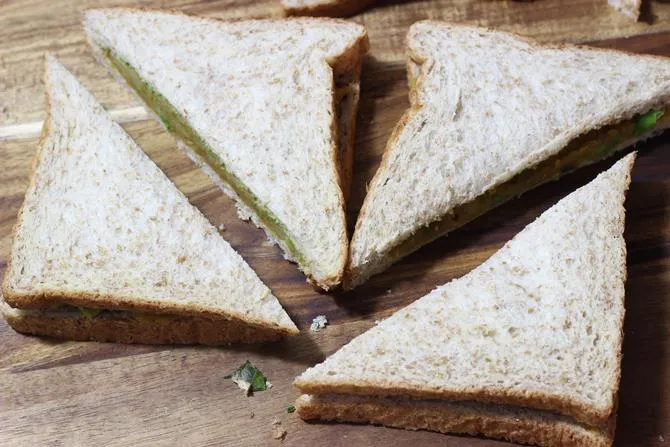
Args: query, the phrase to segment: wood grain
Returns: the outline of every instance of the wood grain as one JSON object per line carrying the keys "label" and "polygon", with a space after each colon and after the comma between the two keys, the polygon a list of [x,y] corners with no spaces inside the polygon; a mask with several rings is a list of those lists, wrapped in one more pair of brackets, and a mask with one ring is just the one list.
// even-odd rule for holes
{"label": "wood grain", "polygon": [[[200,347],[177,348],[65,342],[20,336],[0,320],[0,445],[282,445],[272,438],[272,419],[279,418],[288,433],[283,445],[500,446],[507,444],[477,439],[345,424],[307,424],[285,411],[298,395],[290,384],[295,376],[374,324],[437,286],[472,269],[551,205],[613,163],[606,161],[531,192],[417,252],[353,293],[331,296],[313,291],[295,266],[283,260],[277,248],[267,244],[263,232],[237,218],[232,203],[177,149],[172,139],[153,121],[142,120],[123,124],[128,132],[214,225],[225,224],[224,235],[271,288],[304,333],[290,340],[266,345],[216,349]],[[670,443],[670,159],[670,134],[642,144],[627,202],[626,237],[629,255],[623,372],[616,443],[622,446],[661,446]],[[444,16],[520,30],[547,40],[590,40],[603,34],[608,37],[663,28],[669,21],[649,26],[621,22],[598,2],[582,0],[545,0],[527,4],[446,1],[387,3],[356,18],[369,25],[374,49],[364,64],[350,219],[355,218],[367,184],[376,168],[391,129],[409,103],[401,42],[406,28],[414,18]],[[42,112],[40,53],[52,49],[109,106],[125,108],[133,101],[88,57],[78,26],[80,11],[98,1],[56,2],[28,0],[0,3],[0,107],[5,106],[0,123],[22,124],[40,119]],[[11,241],[11,229],[24,195],[36,138],[0,142],[0,274],[4,271]],[[219,16],[279,16],[275,3],[231,0],[202,2],[157,1],[151,5],[171,5],[191,12]],[[261,368],[274,385],[270,390],[247,398],[224,376],[248,359]],[[596,42],[600,46],[670,56],[670,33]],[[323,332],[312,333],[307,329],[314,315],[326,314],[331,323]]]}

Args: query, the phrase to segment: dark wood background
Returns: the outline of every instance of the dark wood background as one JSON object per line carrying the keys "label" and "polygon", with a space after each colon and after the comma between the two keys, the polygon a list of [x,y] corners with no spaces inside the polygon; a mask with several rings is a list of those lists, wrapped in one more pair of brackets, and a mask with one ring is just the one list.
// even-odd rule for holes
{"label": "dark wood background", "polygon": [[[77,1],[24,0],[0,2],[0,274],[5,270],[14,220],[22,201],[44,111],[41,81],[43,54],[48,51],[57,55],[105,105],[114,110],[128,132],[214,225],[225,224],[224,235],[275,293],[302,331],[300,336],[274,344],[225,348],[149,346],[64,342],[21,336],[0,320],[0,445],[278,445],[282,442],[272,439],[272,421],[276,416],[288,432],[284,445],[412,445],[491,446],[505,444],[463,437],[342,424],[307,424],[286,411],[298,394],[291,384],[294,377],[385,317],[443,283],[473,269],[548,207],[613,163],[609,160],[537,189],[417,252],[347,296],[315,293],[295,267],[283,260],[277,248],[269,245],[261,231],[237,219],[232,204],[176,147],[174,142],[102,68],[96,65],[86,48],[80,24],[82,10],[103,4],[174,7],[192,13],[228,18],[281,16],[281,11],[274,1]],[[604,0],[541,0],[531,3],[479,0],[440,0],[402,2],[381,1],[378,7],[354,18],[368,27],[373,49],[364,62],[351,215],[355,219],[365,188],[375,170],[392,127],[408,105],[403,42],[408,25],[422,18],[438,18],[510,29],[545,41],[578,42],[670,57],[670,5],[655,4],[645,12],[646,22],[634,23],[611,10]],[[640,152],[628,198],[626,239],[629,253],[623,372],[616,444],[623,446],[670,445],[670,157],[670,134],[637,146]],[[248,359],[260,367],[275,387],[247,398],[224,376]],[[312,317],[325,313],[331,324],[319,334],[308,331]]]}

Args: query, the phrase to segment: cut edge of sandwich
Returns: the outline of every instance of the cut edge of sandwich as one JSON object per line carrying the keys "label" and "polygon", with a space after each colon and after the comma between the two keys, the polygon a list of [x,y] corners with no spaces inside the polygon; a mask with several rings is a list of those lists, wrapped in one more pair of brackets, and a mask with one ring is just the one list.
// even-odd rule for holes
{"label": "cut edge of sandwich", "polygon": [[486,404],[472,401],[446,401],[366,396],[351,396],[334,394],[318,395],[301,395],[296,402],[296,409],[300,417],[305,420],[341,421],[355,423],[366,423],[410,430],[428,430],[447,434],[452,433],[503,439],[515,443],[560,446],[575,446],[604,447],[609,446],[613,443],[617,414],[613,414],[603,427],[594,427],[579,423],[556,413],[528,408]]}
{"label": "cut edge of sandwich", "polygon": [[[88,310],[99,311],[123,311],[131,313],[155,316],[195,317],[209,320],[218,325],[225,322],[230,328],[241,328],[245,326],[265,333],[269,331],[276,334],[272,339],[288,335],[297,335],[300,331],[283,309],[287,321],[283,323],[265,321],[236,312],[216,309],[191,303],[177,306],[155,300],[144,300],[138,303],[135,296],[123,296],[116,294],[102,294],[83,291],[59,289],[41,289],[37,292],[30,290],[20,290],[13,287],[10,282],[14,268],[11,255],[9,256],[3,280],[0,284],[0,313],[9,316],[8,320],[13,327],[25,327],[26,331],[16,330],[20,332],[30,332],[27,328],[45,326],[37,322],[53,311],[58,312],[69,307],[84,309],[83,314]],[[32,164],[30,178],[27,191],[35,190],[37,168],[41,160],[45,145],[51,132],[52,112],[52,103],[49,72],[49,66],[63,67],[53,55],[47,54],[44,59],[43,83],[46,87],[45,92],[46,115]],[[12,248],[20,236],[19,232],[28,203],[24,199],[12,230]],[[77,330],[83,334],[87,333],[78,325]],[[96,332],[107,332],[101,326]],[[259,341],[268,334],[259,334]],[[176,193],[183,195],[176,187]],[[85,339],[86,335],[81,335],[81,339]],[[25,326],[29,322],[34,324]],[[272,294],[267,288],[267,293]]]}
{"label": "cut edge of sandwich", "polygon": [[[350,191],[353,172],[353,156],[358,105],[360,97],[360,81],[362,57],[369,49],[369,40],[364,26],[360,36],[337,57],[326,61],[333,72],[333,120],[331,127],[334,142],[332,150],[333,160],[341,192],[339,203],[345,229],[340,241],[340,262],[327,274],[317,274],[312,266],[317,260],[309,261],[294,241],[286,226],[272,213],[235,174],[227,170],[221,160],[207,143],[190,125],[187,118],[174,107],[165,97],[148,82],[142,78],[134,67],[107,47],[88,23],[88,13],[114,11],[166,13],[191,19],[216,20],[226,24],[230,21],[188,15],[178,11],[157,11],[140,8],[103,8],[87,10],[84,22],[87,40],[95,58],[136,97],[140,100],[155,118],[176,138],[178,146],[219,188],[235,202],[241,220],[250,220],[259,228],[263,229],[269,241],[279,246],[285,259],[297,264],[309,282],[325,291],[340,287],[344,278],[349,242],[346,230],[346,207]],[[325,18],[287,18],[282,21],[307,20],[326,23],[345,22],[341,20]],[[252,21],[278,22],[272,19],[257,19]]]}
{"label": "cut edge of sandwich", "polygon": [[301,1],[297,2],[288,0],[281,0],[282,6],[286,15],[291,16],[316,16],[339,17],[348,17],[357,14],[373,4],[375,0],[323,0]]}
{"label": "cut edge of sandwich", "polygon": [[193,344],[214,346],[227,345],[233,343],[258,343],[277,340],[285,336],[282,332],[265,327],[259,327],[243,322],[232,320],[211,319],[200,316],[192,317],[181,315],[165,315],[133,312],[121,310],[107,310],[75,307],[64,305],[54,309],[25,310],[12,307],[5,302],[0,293],[0,313],[14,330],[20,333],[66,340],[81,341],[111,342],[131,344]]}
{"label": "cut edge of sandwich", "polygon": [[[659,134],[670,128],[670,91],[666,96],[639,104],[633,104],[624,111],[614,111],[606,118],[581,129],[569,129],[571,136],[565,140],[565,145],[560,142],[566,133],[562,134],[538,152],[546,152],[557,147],[553,155],[543,159],[535,155],[520,161],[516,174],[504,179],[469,202],[457,206],[438,219],[423,223],[422,227],[406,237],[394,241],[393,245],[382,251],[368,253],[365,262],[355,263],[353,253],[357,246],[357,232],[361,222],[367,218],[367,200],[363,203],[349,247],[349,257],[343,283],[344,290],[351,290],[359,286],[375,275],[382,272],[401,259],[416,251],[425,245],[472,221],[495,208],[545,183],[557,180],[562,176],[600,161]],[[407,66],[410,106],[395,126],[388,141],[379,167],[370,183],[369,197],[374,191],[377,177],[383,175],[385,166],[389,163],[389,153],[396,144],[405,128],[422,108],[419,99],[419,92],[423,82],[422,65],[427,62],[426,58],[409,50]],[[538,48],[576,48],[599,52],[626,53],[618,50],[602,49],[576,45],[543,44],[519,35],[495,30],[496,33],[511,35]],[[656,116],[653,125],[642,132],[638,123],[649,119],[652,115]],[[428,20],[412,25],[423,24],[441,25],[445,23]],[[657,56],[634,54],[638,57],[668,59]],[[459,25],[459,28],[476,28]]]}

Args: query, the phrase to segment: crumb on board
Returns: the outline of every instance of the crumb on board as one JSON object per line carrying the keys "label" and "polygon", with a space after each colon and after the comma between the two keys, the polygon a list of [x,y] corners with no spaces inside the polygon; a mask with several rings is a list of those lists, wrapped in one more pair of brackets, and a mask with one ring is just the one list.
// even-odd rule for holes
{"label": "crumb on board", "polygon": [[310,327],[310,331],[317,332],[324,328],[328,323],[328,321],[325,315],[319,315],[314,318]]}
{"label": "crumb on board", "polygon": [[273,420],[272,424],[271,424],[273,428],[273,434],[272,434],[274,439],[283,441],[287,435],[287,431],[282,427],[282,424],[276,416]]}
{"label": "crumb on board", "polygon": [[225,225],[222,223],[216,228],[221,232],[225,231]]}
{"label": "crumb on board", "polygon": [[251,412],[250,415],[250,419],[253,419],[255,417],[255,413],[253,412]]}
{"label": "crumb on board", "polygon": [[386,294],[391,294],[392,293],[392,289],[387,289],[386,292]]}

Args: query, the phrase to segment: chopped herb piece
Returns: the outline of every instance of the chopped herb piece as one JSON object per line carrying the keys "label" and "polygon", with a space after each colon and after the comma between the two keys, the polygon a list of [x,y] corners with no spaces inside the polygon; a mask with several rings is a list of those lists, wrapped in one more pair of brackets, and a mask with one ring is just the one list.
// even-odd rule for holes
{"label": "chopped herb piece", "polygon": [[227,377],[232,379],[233,382],[237,384],[239,388],[245,391],[248,396],[254,392],[267,390],[271,385],[263,374],[247,360],[241,367],[234,371],[232,375]]}
{"label": "chopped herb piece", "polygon": [[663,117],[665,111],[651,111],[637,117],[635,124],[635,132],[636,136],[640,136],[647,132],[655,127],[659,119]]}
{"label": "chopped herb piece", "polygon": [[287,413],[294,413],[296,411],[296,407],[294,406],[289,406],[287,409]]}

